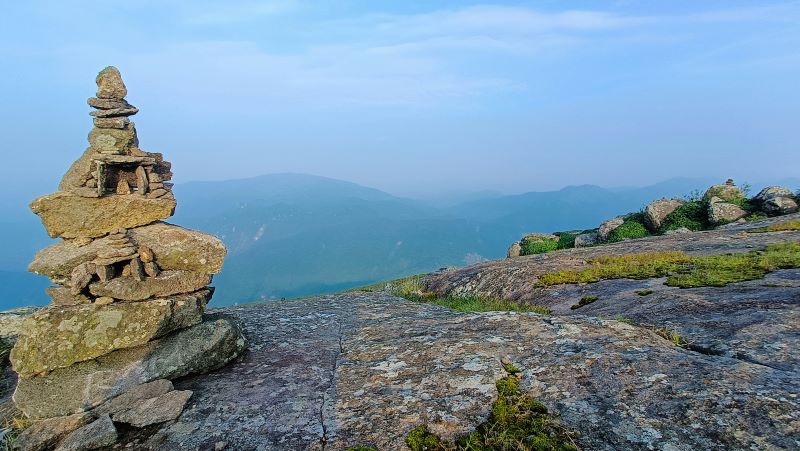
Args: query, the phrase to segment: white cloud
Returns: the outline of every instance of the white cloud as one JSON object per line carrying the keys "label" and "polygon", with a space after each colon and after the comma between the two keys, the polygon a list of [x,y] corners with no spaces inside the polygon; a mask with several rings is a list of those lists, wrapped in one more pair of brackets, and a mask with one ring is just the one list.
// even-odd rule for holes
{"label": "white cloud", "polygon": [[256,20],[260,18],[282,14],[296,9],[298,5],[294,0],[262,0],[260,1],[230,2],[211,2],[201,1],[185,3],[181,3],[178,9],[179,18],[182,23],[193,25],[223,25]]}

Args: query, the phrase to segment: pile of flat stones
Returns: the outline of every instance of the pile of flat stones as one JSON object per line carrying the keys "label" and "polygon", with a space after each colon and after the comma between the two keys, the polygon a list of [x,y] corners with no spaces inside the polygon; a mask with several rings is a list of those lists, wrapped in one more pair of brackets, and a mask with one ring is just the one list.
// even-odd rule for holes
{"label": "pile of flat stones", "polygon": [[171,379],[207,372],[225,365],[243,351],[246,343],[236,323],[228,318],[203,315],[212,294],[211,277],[221,269],[226,250],[220,239],[161,221],[173,215],[176,204],[170,184],[171,166],[160,154],[141,151],[133,122],[128,119],[139,110],[124,100],[128,92],[117,69],[110,66],[99,73],[97,96],[89,99],[95,126],[89,134],[90,147],[68,170],[55,193],[34,200],[31,205],[51,237],[63,240],[38,252],[28,270],[49,277],[54,285],[46,290],[53,302],[25,320],[10,358],[19,379],[13,398],[17,408],[34,423],[17,437],[14,447],[25,450],[66,449],[94,449],[115,444],[119,426],[138,428],[176,420],[193,393],[174,389]]}

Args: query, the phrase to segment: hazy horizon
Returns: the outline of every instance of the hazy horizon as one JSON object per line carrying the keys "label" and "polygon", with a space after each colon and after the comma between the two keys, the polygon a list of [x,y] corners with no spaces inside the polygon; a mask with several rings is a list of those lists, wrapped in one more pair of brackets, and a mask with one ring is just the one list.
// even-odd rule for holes
{"label": "hazy horizon", "polygon": [[107,64],[119,67],[129,88],[128,100],[142,110],[134,118],[144,150],[162,152],[174,165],[177,182],[230,179],[285,172],[317,174],[415,198],[485,190],[507,193],[553,190],[567,185],[642,186],[675,177],[772,181],[794,176],[798,162],[800,95],[796,87],[800,72],[799,2],[681,1],[655,4],[646,1],[572,2],[567,9],[559,2],[405,2],[394,6],[361,1],[301,2],[278,0],[261,2],[232,1],[221,7],[212,2],[18,2],[7,5],[0,20],[0,55],[8,63],[0,75],[0,129],[8,162],[0,171],[0,185],[6,205],[25,204],[43,188],[52,187],[84,149],[91,124],[85,99],[95,93],[94,74]]}

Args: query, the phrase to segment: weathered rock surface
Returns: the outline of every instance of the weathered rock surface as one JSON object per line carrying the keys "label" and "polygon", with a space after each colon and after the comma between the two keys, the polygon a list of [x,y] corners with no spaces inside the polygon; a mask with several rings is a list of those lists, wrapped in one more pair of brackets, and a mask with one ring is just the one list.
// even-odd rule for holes
{"label": "weathered rock surface", "polygon": [[56,451],[82,451],[93,450],[113,445],[117,439],[117,431],[112,421],[107,414],[100,417],[91,423],[80,428],[68,435],[59,445]]}
{"label": "weathered rock surface", "polygon": [[45,376],[20,379],[14,394],[14,401],[20,410],[32,418],[42,418],[65,415],[85,411],[140,385],[159,379],[174,379],[188,375],[208,372],[226,364],[243,352],[246,343],[237,324],[229,319],[212,315],[199,324],[138,347],[118,350],[89,361],[77,363],[67,368],[57,369]]}
{"label": "weathered rock surface", "polygon": [[773,197],[763,201],[762,208],[768,215],[783,215],[793,213],[798,211],[798,202],[796,198],[786,196],[788,197]]}
{"label": "weathered rock surface", "polygon": [[172,270],[160,272],[157,277],[150,277],[140,280],[134,277],[120,277],[105,281],[97,281],[90,284],[88,289],[93,296],[106,296],[126,301],[142,301],[154,297],[161,297],[200,290],[211,282],[211,276],[207,274],[188,271]]}
{"label": "weathered rock surface", "polygon": [[148,224],[172,216],[176,205],[174,198],[168,197],[152,199],[136,194],[95,198],[88,198],[66,192],[58,192],[35,199],[29,206],[41,219],[50,237],[72,238],[83,237],[99,237],[121,228],[132,228]]}
{"label": "weathered rock surface", "polygon": [[597,234],[600,241],[606,241],[614,230],[620,226],[624,223],[624,217],[617,217],[612,219],[605,221],[599,226]]}
{"label": "weathered rock surface", "polygon": [[23,451],[44,451],[53,449],[63,437],[79,428],[87,424],[92,420],[92,416],[86,413],[82,413],[67,416],[51,418],[33,423],[30,427],[21,432],[14,442],[14,448]]}
{"label": "weathered rock surface", "polygon": [[172,331],[191,326],[200,322],[204,308],[211,294],[210,289],[195,293],[143,302],[119,302],[108,305],[53,306],[40,310],[25,320],[22,327],[22,332],[10,357],[15,371],[24,377],[28,377],[68,366],[78,362],[93,359],[118,349],[139,346]]}
{"label": "weathered rock surface", "polygon": [[[149,225],[130,229],[128,233],[135,244],[150,249],[161,270],[184,270],[207,274],[215,274],[221,270],[223,260],[226,254],[226,249],[220,240],[213,236],[167,223],[159,222]],[[73,240],[64,240],[39,251],[27,269],[32,272],[48,276],[55,281],[65,281],[77,265],[92,261],[98,257],[98,253],[110,247],[110,239],[101,238],[84,245]]]}
{"label": "weathered rock surface", "polygon": [[154,424],[175,420],[182,412],[189,399],[192,395],[192,391],[186,390],[179,391],[174,390],[167,393],[151,398],[141,400],[127,408],[114,414],[113,419],[115,422],[124,423],[140,428]]}
{"label": "weathered rock surface", "polygon": [[655,232],[659,230],[664,219],[681,206],[683,202],[677,199],[660,199],[649,204],[645,207],[644,216],[644,223],[651,232]]}
{"label": "weathered rock surface", "polygon": [[718,224],[732,222],[745,217],[748,213],[744,209],[737,205],[720,201],[713,201],[719,198],[712,198],[712,200],[708,207],[708,220],[713,224]]}
{"label": "weathered rock surface", "polygon": [[500,360],[506,356],[524,372],[523,387],[546,405],[565,426],[579,434],[576,440],[583,449],[602,450],[633,449],[735,449],[797,447],[799,378],[797,374],[722,356],[707,355],[681,348],[645,329],[616,321],[579,317],[554,317],[514,313],[457,313],[436,306],[416,304],[381,293],[352,293],[292,302],[263,303],[224,309],[241,319],[251,345],[248,353],[231,365],[211,374],[181,380],[176,387],[194,391],[191,403],[175,423],[164,426],[157,433],[128,438],[140,449],[212,449],[222,438],[230,449],[345,449],[352,446],[368,446],[378,449],[405,449],[405,436],[412,427],[427,422],[431,431],[449,438],[470,431],[485,419],[496,396],[495,382],[504,375]]}
{"label": "weathered rock surface", "polygon": [[583,233],[579,235],[575,238],[574,247],[577,248],[593,246],[598,243],[599,237],[597,233],[592,232],[590,233]]}

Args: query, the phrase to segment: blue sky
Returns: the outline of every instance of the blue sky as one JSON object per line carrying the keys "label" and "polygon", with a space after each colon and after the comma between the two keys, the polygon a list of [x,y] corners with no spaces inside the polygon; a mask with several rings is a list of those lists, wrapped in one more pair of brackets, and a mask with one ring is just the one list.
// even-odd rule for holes
{"label": "blue sky", "polygon": [[559,188],[569,184],[645,185],[675,176],[733,178],[763,181],[795,176],[800,158],[800,3],[759,1],[596,1],[466,2],[444,1],[184,1],[142,0],[130,2],[92,1],[30,1],[5,4],[0,19],[0,132],[5,163],[0,170],[3,205],[27,203],[33,195],[53,190],[63,171],[83,152],[91,124],[85,99],[94,93],[94,74],[107,64],[120,67],[129,89],[128,100],[142,110],[135,118],[143,149],[163,152],[174,163],[176,181],[230,179],[275,172],[304,172],[348,180],[407,196],[489,189],[508,193]]}

